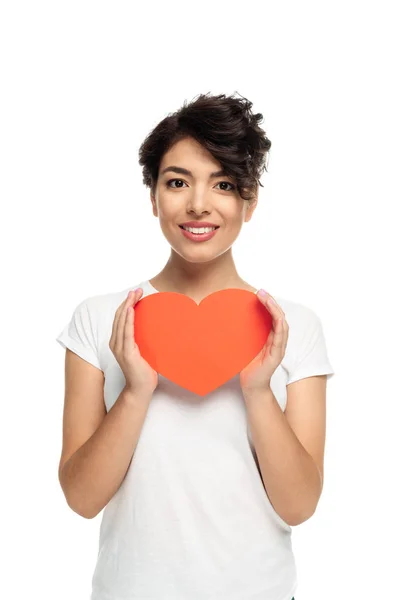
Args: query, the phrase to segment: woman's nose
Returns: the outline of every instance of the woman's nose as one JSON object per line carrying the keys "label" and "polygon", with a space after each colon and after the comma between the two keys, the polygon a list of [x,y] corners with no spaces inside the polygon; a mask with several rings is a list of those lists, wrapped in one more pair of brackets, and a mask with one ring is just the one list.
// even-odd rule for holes
{"label": "woman's nose", "polygon": [[200,194],[200,193],[193,196],[188,203],[187,208],[187,212],[194,212],[200,214],[205,213],[203,212],[211,213],[212,209],[211,204],[209,200],[205,194]]}

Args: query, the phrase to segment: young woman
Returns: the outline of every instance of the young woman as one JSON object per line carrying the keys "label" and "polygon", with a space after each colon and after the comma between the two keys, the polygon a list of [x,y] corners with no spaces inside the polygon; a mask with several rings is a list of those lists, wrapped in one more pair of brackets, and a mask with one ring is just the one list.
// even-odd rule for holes
{"label": "young woman", "polygon": [[[263,115],[251,113],[252,103],[240,97],[205,94],[161,121],[143,142],[139,154],[145,185],[149,187],[152,210],[172,251],[163,269],[154,277],[118,292],[83,299],[57,339],[66,350],[66,374],[62,453],[58,477],[70,508],[84,517],[93,518],[104,509],[100,530],[99,552],[92,582],[91,600],[292,600],[298,583],[291,541],[292,527],[306,521],[315,511],[322,491],[325,432],[326,381],[332,374],[320,318],[309,307],[265,293],[240,278],[231,251],[243,225],[251,220],[257,204],[259,182],[271,144],[259,124]],[[147,295],[168,292],[184,293],[198,304],[209,294],[231,287],[253,292],[272,317],[273,327],[263,351],[236,376],[203,398],[177,385],[156,372],[141,355],[134,336],[135,305]],[[260,259],[260,282],[265,285],[265,270]],[[196,335],[196,327],[186,335]]]}

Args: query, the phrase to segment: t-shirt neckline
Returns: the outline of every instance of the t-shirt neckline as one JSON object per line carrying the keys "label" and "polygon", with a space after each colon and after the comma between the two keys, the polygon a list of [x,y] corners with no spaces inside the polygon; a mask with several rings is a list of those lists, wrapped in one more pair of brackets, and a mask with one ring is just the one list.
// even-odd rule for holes
{"label": "t-shirt neckline", "polygon": [[[162,293],[154,287],[150,282],[150,280],[145,280],[144,284],[147,286],[152,293]],[[257,290],[256,292],[252,292],[256,295],[257,294]]]}
{"label": "t-shirt neckline", "polygon": [[158,290],[151,284],[149,280],[146,280],[144,283],[150,290],[151,291],[155,293],[160,293],[159,290]]}

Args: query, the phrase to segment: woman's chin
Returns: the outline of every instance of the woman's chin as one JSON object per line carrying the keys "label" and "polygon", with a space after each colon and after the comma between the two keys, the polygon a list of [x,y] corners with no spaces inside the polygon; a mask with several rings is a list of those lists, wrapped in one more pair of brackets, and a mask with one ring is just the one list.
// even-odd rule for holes
{"label": "woman's chin", "polygon": [[175,247],[171,246],[175,253],[179,255],[183,259],[189,263],[206,263],[215,260],[220,256],[227,252],[231,248],[229,247],[225,249],[216,248],[212,249],[203,247],[204,248],[198,248],[196,244],[197,247],[189,249],[176,246]]}

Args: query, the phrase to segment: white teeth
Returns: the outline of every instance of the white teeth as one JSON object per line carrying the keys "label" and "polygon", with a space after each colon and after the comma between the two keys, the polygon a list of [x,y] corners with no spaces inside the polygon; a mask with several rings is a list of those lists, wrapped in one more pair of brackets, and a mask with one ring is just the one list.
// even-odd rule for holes
{"label": "white teeth", "polygon": [[193,233],[199,234],[206,233],[210,232],[216,229],[216,227],[209,227],[195,228],[183,226],[182,225],[183,229],[184,229]]}

